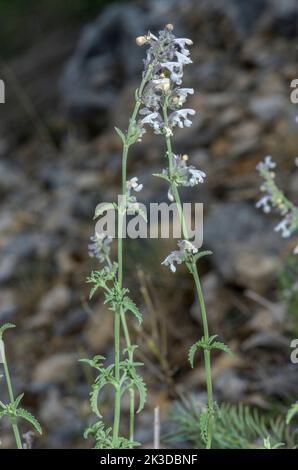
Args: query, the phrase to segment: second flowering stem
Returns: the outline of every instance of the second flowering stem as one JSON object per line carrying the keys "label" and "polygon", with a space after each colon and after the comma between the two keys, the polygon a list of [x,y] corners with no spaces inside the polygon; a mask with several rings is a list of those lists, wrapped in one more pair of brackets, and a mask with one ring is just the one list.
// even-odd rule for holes
{"label": "second flowering stem", "polygon": [[[208,414],[207,437],[206,448],[210,450],[212,443],[212,436],[214,416],[213,388],[212,383],[211,361],[210,354],[210,350],[204,349],[204,359],[207,390],[208,404]],[[185,264],[192,275],[195,283],[198,299],[200,306],[201,315],[203,327],[204,339],[207,345],[210,340],[208,322],[207,313],[202,289],[197,266],[195,262],[193,261]],[[187,226],[178,189],[175,183],[171,182],[171,191],[176,203],[182,228],[184,239],[189,241],[189,235]],[[167,152],[169,167],[169,177],[172,182],[173,164],[173,154],[170,134],[165,133]],[[165,127],[166,129],[168,126],[168,121],[167,98],[165,98],[163,109],[163,116]]]}

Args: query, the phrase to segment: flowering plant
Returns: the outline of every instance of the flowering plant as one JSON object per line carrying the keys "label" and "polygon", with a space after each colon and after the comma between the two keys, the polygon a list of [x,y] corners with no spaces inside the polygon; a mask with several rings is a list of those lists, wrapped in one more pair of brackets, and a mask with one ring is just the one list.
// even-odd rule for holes
{"label": "flowering plant", "polygon": [[173,25],[169,24],[156,36],[150,33],[137,39],[139,45],[145,44],[149,45],[145,62],[145,71],[152,67],[152,77],[144,89],[143,106],[139,114],[146,116],[138,122],[143,134],[144,132],[143,125],[152,126],[154,133],[163,135],[166,146],[166,159],[169,166],[160,173],[155,175],[165,180],[169,183],[168,197],[170,201],[176,201],[183,235],[183,239],[178,242],[178,249],[169,254],[161,264],[169,266],[172,272],[176,272],[176,265],[184,262],[194,281],[199,302],[203,328],[203,337],[190,348],[189,355],[190,364],[193,368],[195,352],[199,349],[203,349],[205,367],[208,401],[207,409],[201,416],[200,429],[207,448],[211,448],[213,427],[216,416],[217,406],[213,399],[213,391],[211,369],[211,349],[220,349],[230,354],[229,348],[223,343],[215,340],[217,335],[210,336],[206,308],[197,265],[198,260],[204,256],[212,253],[208,251],[200,251],[190,240],[188,228],[183,210],[179,191],[179,187],[193,187],[204,182],[206,175],[203,171],[188,164],[188,155],[176,155],[172,149],[172,137],[176,126],[181,128],[192,126],[191,117],[195,115],[195,110],[188,108],[182,108],[188,96],[194,93],[193,88],[180,88],[183,78],[184,66],[192,63],[188,47],[194,43],[189,39],[176,37],[173,32]]}
{"label": "flowering plant", "polygon": [[[282,190],[280,190],[276,183],[275,179],[276,175],[274,171],[276,167],[276,163],[273,161],[271,156],[266,156],[264,160],[257,165],[257,169],[264,181],[261,186],[261,191],[266,194],[257,202],[256,207],[258,208],[262,208],[265,213],[270,213],[273,208],[281,217],[280,222],[276,225],[275,230],[277,232],[281,232],[282,238],[288,238],[298,230],[298,209],[285,195]],[[298,243],[294,249],[294,254],[298,254]],[[296,159],[296,164],[298,164],[298,159]]]}

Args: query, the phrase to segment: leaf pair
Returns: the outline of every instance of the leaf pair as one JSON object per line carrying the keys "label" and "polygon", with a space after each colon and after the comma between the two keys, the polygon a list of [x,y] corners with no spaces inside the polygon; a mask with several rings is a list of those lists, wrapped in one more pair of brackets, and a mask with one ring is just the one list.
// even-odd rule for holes
{"label": "leaf pair", "polygon": [[230,355],[232,355],[233,354],[229,347],[225,344],[223,342],[215,341],[215,338],[219,335],[212,335],[214,336],[210,336],[208,340],[207,340],[203,337],[198,341],[190,347],[188,358],[192,368],[194,367],[194,357],[198,349],[202,348],[203,350],[207,350],[209,351],[213,349],[216,349],[221,350],[225,352]]}
{"label": "leaf pair", "polygon": [[16,398],[14,402],[7,405],[5,405],[1,400],[0,403],[0,418],[6,415],[10,417],[11,419],[15,419],[19,417],[22,418],[31,424],[39,434],[42,434],[42,430],[40,425],[38,421],[33,415],[23,408],[20,408],[19,405],[24,395],[23,393]]}

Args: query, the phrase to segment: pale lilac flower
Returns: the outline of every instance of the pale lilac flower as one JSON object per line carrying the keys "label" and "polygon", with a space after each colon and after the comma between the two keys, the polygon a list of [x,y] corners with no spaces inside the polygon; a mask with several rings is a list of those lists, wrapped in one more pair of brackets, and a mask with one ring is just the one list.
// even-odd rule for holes
{"label": "pale lilac flower", "polygon": [[192,64],[192,60],[189,57],[189,56],[177,51],[176,51],[175,55],[176,55],[178,63],[182,65]]}
{"label": "pale lilac flower", "polygon": [[184,255],[182,251],[178,250],[170,253],[161,264],[167,266],[169,266],[170,270],[174,273],[176,272],[176,268],[175,263],[178,264],[179,264],[183,263],[184,259]]}
{"label": "pale lilac flower", "polygon": [[[203,183],[206,176],[205,172],[198,169],[192,165],[187,165],[188,157],[187,155],[181,155],[173,154],[173,167],[171,176],[177,186],[190,187]],[[170,176],[169,169],[164,169],[163,174],[168,177]],[[172,193],[170,193],[169,199],[172,200]]]}
{"label": "pale lilac flower", "polygon": [[143,189],[143,185],[138,183],[138,178],[136,177],[134,177],[127,181],[127,186],[128,192],[130,195],[130,190],[132,189],[137,192],[141,191]]}
{"label": "pale lilac flower", "polygon": [[185,252],[189,252],[194,254],[198,252],[198,249],[188,240],[180,240],[178,243],[179,249]]}
{"label": "pale lilac flower", "polygon": [[169,115],[169,122],[173,128],[177,125],[181,128],[185,127],[189,127],[192,125],[192,121],[188,118],[188,114],[191,115],[195,115],[195,110],[191,109],[183,109],[175,111]]}
{"label": "pale lilac flower", "polygon": [[128,180],[126,184],[127,186],[126,210],[129,212],[135,213],[140,211],[140,205],[137,201],[137,199],[135,195],[131,194],[133,192],[131,191],[140,192],[143,188],[143,184],[140,184],[137,177],[134,177],[129,180]]}
{"label": "pale lilac flower", "polygon": [[167,62],[161,64],[162,67],[167,69],[170,73],[170,77],[173,82],[178,85],[180,85],[182,83],[183,73],[183,66],[181,63],[177,62]]}
{"label": "pale lilac flower", "polygon": [[271,198],[270,196],[263,196],[256,204],[256,208],[262,208],[265,213],[269,213],[271,212],[271,208],[270,204]]}
{"label": "pale lilac flower", "polygon": [[271,156],[269,155],[265,157],[264,161],[259,163],[256,168],[257,168],[257,170],[261,172],[261,171],[266,170],[274,169],[276,167],[276,163],[273,161]]}
{"label": "pale lilac flower", "polygon": [[189,169],[188,170],[191,175],[189,182],[190,186],[194,186],[198,184],[199,183],[204,183],[204,179],[206,176],[206,174],[202,171],[191,166],[187,168]]}
{"label": "pale lilac flower", "polygon": [[175,38],[174,42],[175,42],[180,48],[181,53],[187,56],[189,55],[189,51],[186,47],[187,44],[187,46],[191,46],[193,45],[193,41],[189,39],[185,38]]}
{"label": "pale lilac flower", "polygon": [[173,110],[180,107],[184,104],[187,99],[188,94],[190,94],[190,95],[194,94],[194,89],[192,88],[177,88],[173,90],[173,93],[170,102],[170,106]]}
{"label": "pale lilac flower", "polygon": [[149,109],[145,108],[143,108],[140,113],[141,114],[147,114],[144,118],[143,117],[139,123],[139,125],[143,128],[144,124],[148,124],[149,126],[153,127],[155,133],[157,134],[161,134],[164,126],[164,124],[160,114],[156,112],[151,113]]}
{"label": "pale lilac flower", "polygon": [[179,250],[176,250],[170,253],[161,264],[167,266],[169,266],[170,270],[174,273],[176,272],[176,268],[175,263],[177,264],[181,264],[191,257],[192,255],[197,253],[198,249],[188,240],[180,240],[178,243]]}
{"label": "pale lilac flower", "polygon": [[95,235],[91,237],[90,238],[91,242],[93,242],[88,245],[88,250],[90,258],[91,257],[96,257],[101,263],[105,262],[109,259],[110,247],[111,242],[112,243],[113,239],[105,233],[95,233]]}
{"label": "pale lilac flower", "polygon": [[[281,235],[284,239],[289,237],[298,230],[298,209],[285,195],[278,187],[275,181],[275,174],[272,170],[276,167],[276,163],[272,160],[271,156],[267,156],[264,161],[259,163],[257,166],[260,175],[265,179],[260,189],[267,194],[259,200],[256,205],[257,208],[262,208],[264,212],[269,213],[273,207],[282,217],[281,221],[277,225],[274,230],[277,232],[281,232]],[[296,247],[293,253],[297,254],[298,249]]]}
{"label": "pale lilac flower", "polygon": [[275,228],[274,230],[277,232],[281,232],[282,237],[285,238],[289,237],[291,235],[290,226],[291,225],[289,220],[287,219],[283,219]]}

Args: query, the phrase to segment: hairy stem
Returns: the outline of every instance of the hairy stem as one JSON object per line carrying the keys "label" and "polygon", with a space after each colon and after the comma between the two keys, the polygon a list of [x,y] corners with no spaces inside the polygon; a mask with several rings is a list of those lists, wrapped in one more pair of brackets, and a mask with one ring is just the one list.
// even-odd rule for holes
{"label": "hairy stem", "polygon": [[[213,394],[212,379],[211,366],[210,351],[204,349],[204,355],[205,373],[207,389],[208,403],[208,407],[210,414],[208,422],[207,439],[206,448],[210,450],[212,443],[213,419],[214,404],[213,406]],[[202,319],[204,338],[207,343],[209,339],[209,332],[207,315],[205,303],[197,266],[195,262],[186,264],[193,277],[195,284],[200,307],[201,317]],[[183,233],[184,238],[188,240],[189,238],[188,230],[186,222],[178,189],[174,183],[171,183],[171,190],[177,206]],[[173,156],[172,145],[170,136],[165,136],[169,166],[169,174],[171,179],[173,171]],[[165,126],[168,127],[168,122],[167,99],[165,101],[163,108],[163,115]]]}
{"label": "hairy stem", "polygon": [[[5,376],[8,390],[9,397],[11,404],[14,403],[14,396],[12,388],[11,380],[7,362],[6,360],[5,353],[4,354],[4,361],[3,363]],[[15,438],[16,444],[18,449],[23,449],[17,422],[17,418],[15,417],[11,417],[11,422],[13,431]]]}

